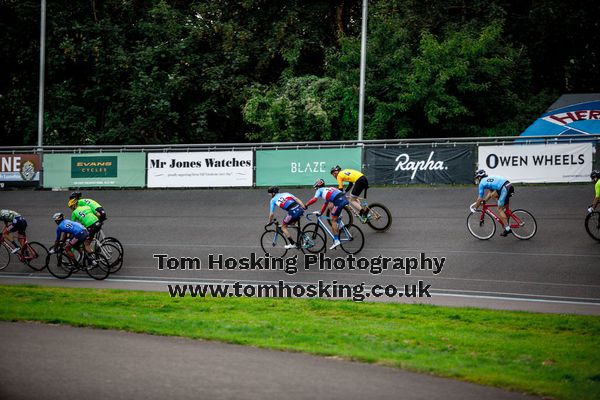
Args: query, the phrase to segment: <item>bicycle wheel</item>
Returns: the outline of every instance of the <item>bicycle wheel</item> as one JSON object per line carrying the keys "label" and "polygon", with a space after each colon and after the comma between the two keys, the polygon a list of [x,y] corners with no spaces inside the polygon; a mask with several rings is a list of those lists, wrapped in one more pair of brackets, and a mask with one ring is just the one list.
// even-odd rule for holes
{"label": "bicycle wheel", "polygon": [[[94,260],[91,259],[92,255],[84,255],[84,268],[87,274],[94,279],[98,280],[102,280],[107,278],[109,274],[109,262],[104,255],[100,254],[95,254],[92,256],[96,259]],[[95,260],[95,265],[91,262]]]}
{"label": "bicycle wheel", "polygon": [[509,218],[509,222],[513,235],[519,239],[523,240],[527,240],[533,237],[537,230],[537,224],[535,219],[531,213],[522,209],[519,209],[511,211],[511,215]]}
{"label": "bicycle wheel", "polygon": [[282,258],[286,255],[287,249],[284,247],[287,243],[287,238],[281,233],[274,230],[267,230],[262,234],[261,239],[261,247],[265,254],[268,254],[273,257]]}
{"label": "bicycle wheel", "polygon": [[477,211],[469,214],[467,218],[467,226],[470,233],[475,237],[481,240],[488,240],[495,234],[496,230],[496,224],[494,219],[487,213],[484,214],[482,219],[482,211]]}
{"label": "bicycle wheel", "polygon": [[367,223],[372,229],[383,232],[387,230],[391,225],[392,221],[392,217],[390,212],[388,208],[380,203],[374,203],[367,206],[368,213],[367,214]]}
{"label": "bicycle wheel", "polygon": [[339,232],[340,245],[343,250],[349,254],[355,254],[359,253],[362,249],[364,245],[364,236],[360,228],[355,225],[351,224],[342,227]]}
{"label": "bicycle wheel", "polygon": [[100,253],[107,259],[109,264],[107,267],[110,273],[115,273],[120,270],[123,263],[123,258],[119,248],[114,242],[107,242],[101,243],[99,247],[95,251],[96,254]]}
{"label": "bicycle wheel", "polygon": [[586,230],[591,237],[596,240],[600,241],[600,212],[592,212],[586,216],[585,223]]}
{"label": "bicycle wheel", "polygon": [[325,248],[326,244],[326,236],[322,228],[318,224],[314,223],[309,223],[303,228],[302,233],[302,247],[307,251],[314,254],[323,252]]}
{"label": "bicycle wheel", "polygon": [[[337,220],[341,219],[343,221],[344,225],[348,225],[353,223],[354,218],[354,214],[353,213],[350,205],[346,205]],[[328,208],[326,212],[326,215],[329,219],[331,212],[332,211]],[[331,226],[331,220],[327,220],[329,221],[329,225]]]}
{"label": "bicycle wheel", "polygon": [[100,243],[101,245],[105,243],[111,243],[117,246],[118,247],[122,257],[124,256],[124,248],[121,242],[115,238],[113,237],[106,237],[100,241]]}
{"label": "bicycle wheel", "polygon": [[10,252],[4,245],[0,245],[0,270],[4,269],[9,265],[10,261],[11,254]]}
{"label": "bicycle wheel", "polygon": [[75,268],[73,261],[61,252],[53,254],[48,254],[46,257],[46,264],[49,272],[55,277],[59,279],[65,279],[72,275]]}
{"label": "bicycle wheel", "polygon": [[27,266],[36,271],[40,271],[44,269],[47,265],[46,261],[48,253],[48,251],[45,246],[40,243],[36,242],[30,242],[24,250],[23,252],[24,262]]}

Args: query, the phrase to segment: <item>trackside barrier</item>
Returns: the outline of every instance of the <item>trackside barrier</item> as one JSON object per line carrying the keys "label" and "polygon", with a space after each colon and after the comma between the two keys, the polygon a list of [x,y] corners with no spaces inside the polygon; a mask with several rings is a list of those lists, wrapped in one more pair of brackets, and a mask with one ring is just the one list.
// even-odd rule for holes
{"label": "trackside barrier", "polygon": [[[544,152],[546,165],[542,168],[558,167],[557,172],[541,178],[544,182],[587,181],[592,167],[600,168],[600,156],[596,150],[600,143],[600,134],[592,135],[576,135],[521,137],[477,137],[457,138],[311,142],[241,143],[184,145],[138,145],[34,146],[0,147],[0,188],[10,184],[9,180],[19,176],[30,184],[41,181],[46,188],[89,187],[198,187],[294,185],[310,185],[319,177],[326,179],[328,184],[334,183],[329,171],[333,165],[362,170],[373,184],[452,183],[472,183],[472,173],[479,166],[490,169],[490,173],[501,173],[496,165],[522,168],[508,173],[523,177],[532,163],[539,163],[539,155],[528,152],[543,144],[549,145]],[[588,144],[570,149],[551,146],[568,144]],[[508,153],[501,156],[499,151],[489,159],[493,147]],[[570,175],[575,175],[575,179],[566,179]],[[526,154],[515,154],[523,150]]]}

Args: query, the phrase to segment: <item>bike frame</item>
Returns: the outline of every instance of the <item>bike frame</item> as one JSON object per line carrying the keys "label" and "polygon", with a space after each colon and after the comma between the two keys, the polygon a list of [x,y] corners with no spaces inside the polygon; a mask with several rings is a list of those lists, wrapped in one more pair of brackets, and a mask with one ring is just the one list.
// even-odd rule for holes
{"label": "bike frame", "polygon": [[[309,217],[310,214],[316,215],[316,222],[327,234],[334,241],[334,234],[328,229],[327,225],[321,220],[324,219],[331,220],[331,218],[321,215],[317,215],[313,213],[306,215],[306,217],[309,221],[313,221]],[[340,237],[340,242],[345,241],[350,241],[352,238],[349,231],[345,227],[345,225],[341,219],[342,218],[338,218],[338,236],[339,236],[339,232],[343,230],[347,234],[348,239]]]}
{"label": "bike frame", "polygon": [[[24,244],[21,248],[19,252],[15,253],[19,259],[23,264],[26,260],[31,260],[38,257],[37,253],[30,245],[29,247],[29,242],[26,235],[24,237]],[[14,248],[11,243],[4,238],[4,232],[5,228],[2,235],[0,235],[0,244],[6,247],[11,253],[11,255]],[[28,257],[24,257],[23,253],[26,248],[31,252],[32,256]]]}
{"label": "bike frame", "polygon": [[[504,225],[501,219],[493,210],[494,207],[497,207],[497,204],[493,204],[491,205],[487,204],[483,204],[482,209],[480,220],[483,221],[486,213],[487,213],[499,223],[504,229]],[[515,215],[511,211],[507,204],[505,211],[509,224],[510,228],[518,228],[522,226],[523,222]],[[510,223],[511,217],[515,223]]]}

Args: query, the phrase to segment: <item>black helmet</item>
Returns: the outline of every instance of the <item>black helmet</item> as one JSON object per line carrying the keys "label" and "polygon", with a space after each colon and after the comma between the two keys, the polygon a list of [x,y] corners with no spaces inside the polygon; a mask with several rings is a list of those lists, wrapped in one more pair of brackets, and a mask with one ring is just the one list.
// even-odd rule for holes
{"label": "black helmet", "polygon": [[474,177],[475,179],[480,178],[484,178],[488,176],[485,170],[481,169],[476,172]]}
{"label": "black helmet", "polygon": [[337,166],[331,168],[330,172],[332,175],[335,171],[339,171],[337,172],[341,171],[341,167],[339,165],[335,165]]}
{"label": "black helmet", "polygon": [[78,191],[76,191],[72,193],[71,194],[69,198],[70,199],[75,199],[79,200],[82,196],[82,193]]}
{"label": "black helmet", "polygon": [[275,194],[279,193],[279,187],[277,186],[273,186],[269,187],[267,191],[271,194]]}
{"label": "black helmet", "polygon": [[319,188],[324,186],[325,185],[325,181],[323,179],[320,178],[314,183],[313,187],[315,188]]}
{"label": "black helmet", "polygon": [[599,179],[600,177],[600,171],[598,170],[593,170],[590,175],[591,179]]}
{"label": "black helmet", "polygon": [[64,220],[64,215],[62,213],[58,212],[56,213],[54,213],[52,217],[54,221],[58,224]]}

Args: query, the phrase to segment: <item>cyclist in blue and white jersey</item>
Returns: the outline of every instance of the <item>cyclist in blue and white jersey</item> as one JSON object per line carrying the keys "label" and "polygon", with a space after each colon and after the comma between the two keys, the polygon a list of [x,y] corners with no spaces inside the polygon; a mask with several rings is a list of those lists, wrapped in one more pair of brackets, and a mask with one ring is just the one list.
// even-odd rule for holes
{"label": "cyclist in blue and white jersey", "polygon": [[330,249],[333,249],[340,245],[338,227],[336,222],[345,206],[349,204],[349,202],[342,191],[333,187],[325,187],[325,183],[323,179],[318,179],[313,186],[317,189],[313,198],[309,200],[306,204],[307,207],[316,202],[320,197],[325,201],[320,212],[322,215],[328,206],[331,208],[331,221],[332,232],[334,235],[334,242]]}
{"label": "cyclist in blue and white jersey", "polygon": [[[87,240],[89,234],[87,229],[80,223],[66,219],[62,213],[55,213],[52,218],[57,224],[55,244],[49,252],[50,254],[54,254],[60,243],[68,239],[69,239],[64,250],[68,257],[75,260],[75,257],[71,249],[82,243],[84,244],[84,249],[86,253],[91,254],[92,251]],[[92,259],[92,264],[95,264],[95,260]]]}
{"label": "cyclist in blue and white jersey", "polygon": [[287,212],[287,215],[282,222],[281,228],[290,243],[284,246],[288,249],[297,247],[289,232],[286,226],[294,224],[298,221],[303,214],[306,207],[300,199],[293,195],[287,192],[279,193],[279,187],[273,186],[268,188],[268,193],[271,194],[269,221],[269,223],[273,222],[275,209],[277,206]]}
{"label": "cyclist in blue and white jersey", "polygon": [[[514,193],[514,189],[511,183],[506,178],[499,176],[488,176],[485,170],[481,169],[476,172],[475,177],[475,182],[479,187],[478,197],[471,211],[475,211],[482,203],[488,200],[492,197],[497,200],[499,215],[504,227],[504,231],[500,235],[506,237],[510,232],[510,226],[505,212],[506,208],[509,204],[510,198]],[[486,189],[490,191],[484,196]]]}

